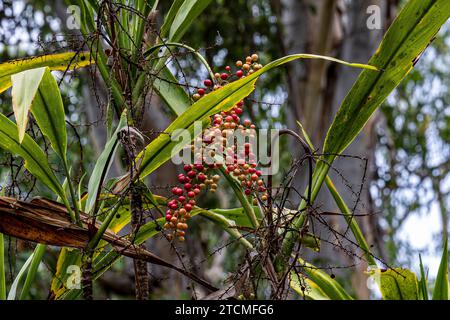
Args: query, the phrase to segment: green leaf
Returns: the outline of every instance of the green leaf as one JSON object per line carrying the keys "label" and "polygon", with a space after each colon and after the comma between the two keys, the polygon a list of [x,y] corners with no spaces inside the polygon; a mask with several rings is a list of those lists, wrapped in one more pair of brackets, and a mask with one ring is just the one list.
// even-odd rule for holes
{"label": "green leaf", "polygon": [[337,281],[333,279],[327,274],[322,270],[305,261],[300,258],[297,259],[302,267],[302,270],[309,279],[317,285],[326,296],[333,300],[354,300],[342,287]]}
{"label": "green leaf", "polygon": [[2,114],[0,114],[0,147],[7,151],[20,156],[25,160],[25,168],[38,179],[64,200],[66,197],[62,188],[50,166],[49,166],[46,154],[42,151],[34,140],[27,134],[25,134],[22,144],[19,141],[17,125]]}
{"label": "green leaf", "polygon": [[[322,154],[326,155],[317,165],[314,171],[312,182],[311,199],[315,199],[336,156],[342,152],[351,143],[361,130],[374,112],[393,90],[398,86],[401,81],[411,70],[416,59],[421,55],[440,28],[450,16],[450,0],[413,0],[406,3],[406,4],[385,35],[383,40],[376,52],[368,64],[376,67],[382,71],[377,73],[365,70],[361,73],[356,82],[342,103],[340,108],[329,129],[325,140]],[[303,225],[303,217],[299,217],[291,224],[295,230],[286,236],[282,246],[282,255],[290,255],[295,242],[297,232]],[[302,201],[298,210],[304,210],[306,202]]]}
{"label": "green leaf", "polygon": [[167,35],[173,23],[173,21],[179,9],[184,2],[186,0],[174,0],[169,10],[164,19],[163,25],[161,26],[160,31],[160,37],[164,39]]}
{"label": "green leaf", "polygon": [[[298,294],[302,297],[313,300],[330,300],[330,296],[329,298],[318,285],[309,279],[305,277],[300,277],[299,275],[292,271],[290,277],[290,287]],[[304,290],[301,289],[304,288]]]}
{"label": "green leaf", "polygon": [[353,87],[344,100],[329,130],[324,144],[323,153],[339,154],[349,145],[361,130],[372,114],[413,68],[415,59],[421,55],[444,23],[450,16],[450,0],[422,0],[420,1],[408,1],[385,35],[378,49],[368,63],[382,70],[380,73],[374,73],[366,70],[362,72]]}
{"label": "green leaf", "polygon": [[[178,42],[182,37],[190,26],[207,6],[210,4],[211,0],[185,0],[178,10],[176,15],[170,25],[169,37],[169,41]],[[178,1],[174,1],[177,2],[173,5],[178,5]]]}
{"label": "green leaf", "polygon": [[92,210],[95,209],[95,205],[97,201],[98,196],[100,193],[103,182],[110,168],[114,158],[118,145],[119,138],[118,135],[120,131],[127,125],[127,110],[124,110],[121,117],[116,129],[113,135],[106,144],[104,149],[101,154],[97,160],[89,181],[88,186],[88,194],[85,206],[85,212],[89,213],[93,213]]}
{"label": "green leaf", "polygon": [[84,52],[78,53],[74,52],[66,52],[68,53],[63,53],[40,56],[14,60],[0,64],[0,93],[8,89],[11,85],[11,75],[27,70],[46,66],[55,71],[64,71],[88,66],[93,62],[90,57],[90,52]]}
{"label": "green leaf", "polygon": [[190,98],[186,92],[178,83],[178,81],[168,68],[165,65],[158,74],[158,78],[154,80],[153,84],[153,88],[157,91],[158,94],[176,115],[179,115],[186,111],[189,106],[190,106],[191,102]]}
{"label": "green leaf", "polygon": [[12,88],[12,100],[13,108],[19,133],[19,141],[22,142],[28,123],[28,114],[45,71],[45,68],[40,68],[36,69],[33,69],[15,74],[11,76]]}
{"label": "green leaf", "polygon": [[52,147],[62,160],[66,162],[67,136],[64,107],[58,86],[48,67],[29,70],[16,74],[11,77],[13,88],[12,93],[13,103],[17,125],[19,129],[19,141],[22,142],[25,133],[28,116],[28,110],[31,110],[36,121],[43,134],[49,139]]}
{"label": "green leaf", "polygon": [[[242,227],[248,228],[252,228],[253,227],[252,223],[242,207],[238,208],[224,209],[219,208],[209,210],[217,214],[221,215],[230,220],[233,220],[237,226]],[[254,206],[253,209],[256,215],[258,220],[261,221],[261,216],[260,211],[258,207]]]}
{"label": "green leaf", "polygon": [[250,250],[254,250],[252,244],[240,233],[236,227],[235,221],[229,219],[211,210],[201,210],[200,215],[220,226],[225,231],[246,247],[246,248]]}
{"label": "green leaf", "polygon": [[[248,96],[254,89],[255,83],[260,75],[276,67],[297,59],[322,59],[339,63],[350,66],[376,70],[376,68],[366,65],[348,63],[344,61],[329,57],[306,54],[296,54],[281,58],[270,63],[251,75],[231,83],[221,88],[206,95],[195,103],[187,110],[177,117],[164,132],[149,144],[138,156],[138,161],[141,161],[140,174],[140,179],[142,179],[152,172],[165,162],[171,158],[172,148],[176,145],[180,150],[193,139],[194,125],[195,121],[202,121],[205,126],[207,119],[211,116],[222,111],[226,111],[234,107],[236,103]],[[185,139],[184,144],[176,142],[182,135],[179,129],[185,129],[191,131],[191,140]]]}
{"label": "green leaf", "polygon": [[33,252],[28,258],[16,276],[11,286],[10,290],[8,294],[7,300],[14,300],[16,299],[17,291],[21,281],[33,259],[34,253]]}
{"label": "green leaf", "polygon": [[375,270],[375,276],[379,275],[380,279],[380,289],[384,300],[419,300],[419,290],[417,276],[411,271],[407,269],[395,268],[394,269],[382,270]]}
{"label": "green leaf", "polygon": [[420,294],[423,300],[429,300],[428,293],[427,283],[427,279],[425,274],[424,267],[422,262],[421,255],[419,254],[421,278],[419,282],[419,286]]}
{"label": "green leaf", "polygon": [[33,257],[22,289],[20,296],[20,300],[23,300],[27,298],[29,294],[29,290],[36,276],[39,265],[40,264],[44,253],[45,253],[46,245],[41,244],[37,244],[37,245],[33,253]]}
{"label": "green leaf", "polygon": [[437,276],[435,282],[432,298],[434,300],[448,300],[449,285],[448,272],[448,239],[444,239],[444,244],[442,256]]}

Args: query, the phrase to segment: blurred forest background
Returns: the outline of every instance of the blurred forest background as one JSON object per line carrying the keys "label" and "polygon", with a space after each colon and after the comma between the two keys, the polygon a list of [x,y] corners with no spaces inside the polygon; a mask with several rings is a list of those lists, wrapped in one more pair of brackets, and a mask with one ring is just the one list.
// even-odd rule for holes
{"label": "blurred forest background", "polygon": [[[450,205],[450,89],[450,27],[447,23],[408,77],[375,115],[360,135],[335,165],[334,180],[347,203],[366,216],[359,218],[364,232],[376,255],[391,265],[418,268],[418,253],[422,254],[425,265],[431,268],[430,275],[436,274],[442,239],[448,236],[448,209]],[[214,0],[181,41],[203,53],[217,71],[255,51],[263,64],[290,53],[311,53],[328,55],[352,62],[366,63],[374,52],[387,28],[403,3],[398,0]],[[260,80],[247,116],[261,128],[288,128],[298,131],[297,119],[302,122],[317,148],[321,147],[327,130],[340,103],[356,79],[359,70],[319,60],[290,63],[285,68],[272,71]],[[64,1],[0,0],[0,61],[33,55],[81,49],[82,41],[78,30],[68,30],[66,24],[68,13]],[[94,81],[88,70],[81,70],[75,79],[71,73],[61,79],[60,87],[63,93],[68,119],[79,136],[79,141],[71,141],[69,148],[73,169],[82,172],[91,170],[105,142],[106,130],[104,125],[106,93],[101,81]],[[227,242],[227,235],[205,220],[195,220],[186,243],[181,248],[187,260],[199,267],[197,271],[214,280],[225,279],[234,266],[233,262],[243,253],[237,246],[231,245],[216,253],[216,249]],[[371,295],[362,272],[368,266],[331,243],[325,243],[312,262],[343,279],[349,290],[362,299]],[[130,297],[134,296],[132,268],[128,260],[124,260],[96,282],[98,295],[104,298]],[[5,194],[27,200],[40,192],[30,176],[19,180],[14,170],[21,162],[2,152],[0,156],[0,177]],[[184,293],[188,282],[174,272],[151,266],[151,293],[158,298],[190,298]],[[206,72],[192,56],[180,49],[170,67],[178,71],[179,80],[195,85],[207,76]],[[144,120],[147,136],[164,129],[173,117],[162,101],[153,96]],[[8,245],[8,281],[12,280],[33,247],[19,240],[9,240]],[[169,163],[150,178],[155,193],[164,194],[175,181],[177,169]],[[215,196],[209,195],[202,201],[205,207],[232,207],[236,202],[227,190],[222,189]],[[54,269],[57,255],[56,249],[54,255],[47,257],[38,275],[43,288],[47,287]],[[283,139],[281,167],[288,170],[298,148]],[[372,30],[367,27],[369,5],[377,5],[381,10],[381,28]],[[153,238],[147,245],[162,257],[174,259],[166,243]],[[323,211],[338,211],[325,189],[315,204]],[[12,110],[10,92],[0,95],[0,110],[6,114]],[[157,25],[168,9],[171,1],[160,1],[156,21]],[[327,218],[337,228],[345,228],[339,216]],[[31,295],[44,300],[48,292],[34,288]],[[120,158],[114,165],[113,174],[121,174]],[[295,182],[297,188],[302,188],[303,177],[300,172]],[[320,237],[327,239],[327,232],[324,228]],[[284,178],[281,172],[277,177],[279,182]]]}

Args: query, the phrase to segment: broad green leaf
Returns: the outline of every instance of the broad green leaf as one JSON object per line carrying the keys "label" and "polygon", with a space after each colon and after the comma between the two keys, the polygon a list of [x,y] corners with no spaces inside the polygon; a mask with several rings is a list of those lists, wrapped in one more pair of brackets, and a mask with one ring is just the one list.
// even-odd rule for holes
{"label": "broad green leaf", "polygon": [[423,300],[429,300],[428,293],[427,278],[425,273],[424,268],[421,257],[420,253],[419,255],[420,265],[420,271],[421,277],[419,283],[419,288],[420,294]]}
{"label": "broad green leaf", "polygon": [[[210,4],[211,0],[185,0],[178,10],[176,15],[170,25],[169,37],[169,41],[178,42],[182,37],[188,29],[189,27],[196,19],[206,7]],[[178,3],[174,4],[178,6]]]}
{"label": "broad green leaf", "polygon": [[450,16],[450,0],[413,0],[408,2],[390,27],[376,52],[368,63],[383,71],[376,74],[365,69],[360,75],[353,87],[344,100],[329,130],[324,144],[323,153],[330,154],[339,154],[349,145],[361,130],[374,112],[412,69],[415,61],[427,47],[440,28]]}
{"label": "broad green leaf", "polygon": [[419,300],[419,293],[418,280],[416,275],[411,271],[407,269],[395,268],[394,269],[382,270],[375,270],[375,276],[380,276],[380,289],[384,300]]}
{"label": "broad green leaf", "polygon": [[112,136],[106,144],[104,149],[101,154],[97,160],[89,181],[88,186],[88,193],[87,200],[85,206],[85,212],[90,213],[95,208],[95,204],[98,196],[101,190],[102,184],[110,168],[114,158],[118,145],[119,138],[118,135],[121,130],[127,125],[127,110],[124,110],[121,117],[116,129]]}
{"label": "broad green leaf", "polygon": [[67,289],[66,282],[72,283],[69,279],[69,277],[73,276],[68,266],[80,266],[82,254],[80,250],[71,248],[62,248],[58,257],[56,268],[56,271],[51,284],[51,292],[55,299],[59,299],[59,298]]}
{"label": "broad green leaf", "polygon": [[13,108],[19,132],[19,140],[22,142],[27,127],[29,111],[30,109],[45,71],[45,68],[39,68],[37,69],[32,69],[15,74],[11,76],[12,88],[12,100]]}
{"label": "broad green leaf", "polygon": [[448,300],[449,289],[448,266],[448,239],[444,239],[444,244],[442,256],[437,276],[435,282],[432,298],[434,300]]}
{"label": "broad green leaf", "polygon": [[[12,92],[13,98],[13,104],[16,117],[17,125],[19,129],[19,138],[21,142],[25,133],[28,113],[30,109],[41,131],[49,140],[53,149],[63,161],[66,161],[67,139],[67,132],[66,128],[64,107],[58,86],[48,67],[44,67],[25,71],[11,76],[13,88]],[[25,95],[26,99],[21,98]],[[35,81],[38,81],[38,87]]]}
{"label": "broad green leaf", "polygon": [[337,281],[333,279],[327,274],[322,270],[305,261],[298,257],[298,260],[302,268],[302,270],[309,279],[317,285],[326,296],[333,300],[354,300],[342,287]]}
{"label": "broad green leaf", "polygon": [[20,156],[25,160],[25,168],[38,179],[63,199],[66,199],[64,192],[53,171],[49,166],[46,154],[42,151],[35,141],[26,133],[21,144],[19,141],[17,125],[2,114],[0,114],[0,147],[7,151]]}
{"label": "broad green leaf", "polygon": [[[164,132],[149,144],[138,156],[138,161],[141,161],[140,174],[140,179],[142,179],[152,172],[165,162],[171,158],[172,147],[177,146],[180,150],[193,139],[194,123],[201,120],[205,126],[206,120],[211,116],[222,111],[226,111],[234,107],[235,104],[249,95],[254,89],[255,83],[260,75],[276,67],[297,59],[322,59],[339,63],[350,66],[369,69],[375,72],[376,68],[366,65],[349,63],[344,61],[329,57],[305,54],[296,54],[281,58],[270,63],[251,75],[231,83],[217,90],[206,95],[195,103],[187,110],[177,117]],[[176,142],[181,136],[179,129],[191,130],[191,140],[185,140],[183,144]]]}
{"label": "broad green leaf", "polygon": [[0,64],[0,93],[8,89],[11,85],[11,75],[30,69],[42,67],[48,67],[52,70],[62,71],[71,70],[76,68],[80,68],[88,66],[94,62],[91,58],[89,52],[83,52],[79,53],[73,52],[66,52],[68,53],[63,53],[47,55],[9,61]]}

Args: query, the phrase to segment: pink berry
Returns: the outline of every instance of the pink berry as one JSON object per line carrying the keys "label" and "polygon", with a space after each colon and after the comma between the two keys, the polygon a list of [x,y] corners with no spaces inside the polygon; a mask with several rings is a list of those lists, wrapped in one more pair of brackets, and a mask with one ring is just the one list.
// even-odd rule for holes
{"label": "pink berry", "polygon": [[172,217],[170,214],[167,214],[165,218],[167,220],[165,221],[170,221]]}
{"label": "pink berry", "polygon": [[185,183],[184,185],[184,189],[186,190],[190,190],[192,187],[193,186],[189,183]]}
{"label": "pink berry", "polygon": [[225,70],[230,71],[231,69],[231,67],[230,66],[226,66],[225,69]]}
{"label": "pink berry", "polygon": [[186,198],[183,196],[179,196],[178,199],[178,201],[182,203],[185,202]]}

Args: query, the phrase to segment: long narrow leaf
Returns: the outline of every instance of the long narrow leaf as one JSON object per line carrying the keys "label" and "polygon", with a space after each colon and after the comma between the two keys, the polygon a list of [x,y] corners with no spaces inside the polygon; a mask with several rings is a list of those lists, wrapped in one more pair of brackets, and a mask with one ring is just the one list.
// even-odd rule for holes
{"label": "long narrow leaf", "polygon": [[114,133],[110,139],[106,144],[104,149],[98,159],[96,163],[88,183],[88,195],[87,200],[85,206],[85,212],[90,213],[95,207],[96,202],[101,189],[102,184],[111,166],[116,151],[118,146],[118,133],[127,125],[126,110],[124,110],[121,117],[116,129]]}
{"label": "long narrow leaf", "polygon": [[83,52],[79,53],[73,52],[66,52],[68,53],[63,53],[40,56],[14,60],[0,64],[0,93],[8,89],[11,85],[11,75],[30,69],[42,67],[48,67],[52,70],[64,71],[88,66],[93,63],[88,52]]}
{"label": "long narrow leaf", "polygon": [[433,300],[448,300],[449,289],[448,266],[448,239],[444,239],[444,244],[442,256],[436,279],[432,297]]}
{"label": "long narrow leaf", "polygon": [[20,300],[24,300],[28,297],[30,288],[32,284],[36,277],[37,272],[39,265],[41,262],[43,255],[45,252],[46,246],[42,244],[38,244],[35,249],[33,253],[33,257],[29,268],[27,274],[22,290],[20,296]]}

